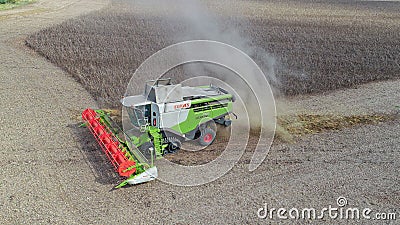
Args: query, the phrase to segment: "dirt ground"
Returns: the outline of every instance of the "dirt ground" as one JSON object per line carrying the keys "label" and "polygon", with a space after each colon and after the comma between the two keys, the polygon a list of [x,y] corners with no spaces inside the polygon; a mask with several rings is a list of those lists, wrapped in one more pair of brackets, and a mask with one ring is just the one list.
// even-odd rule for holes
{"label": "dirt ground", "polygon": [[[336,206],[336,199],[340,196],[346,197],[350,207],[370,208],[375,212],[396,212],[399,217],[400,195],[398,172],[400,167],[398,159],[400,155],[399,119],[374,125],[360,126],[300,137],[295,144],[275,143],[263,164],[252,173],[246,169],[252,154],[248,151],[229,173],[213,182],[195,187],[179,187],[156,181],[110,192],[118,179],[96,147],[93,140],[84,128],[78,128],[77,114],[86,107],[97,107],[96,103],[80,84],[68,74],[24,46],[24,39],[30,34],[70,18],[107,6],[107,1],[85,1],[41,0],[36,3],[10,11],[0,12],[0,55],[3,61],[0,65],[0,119],[2,123],[0,141],[0,160],[2,167],[0,174],[0,224],[42,224],[46,223],[65,224],[145,224],[154,223],[203,224],[207,223],[220,224],[258,224],[272,221],[257,218],[257,210],[266,203],[271,207],[300,208],[310,207],[321,208],[331,205]],[[353,89],[346,89],[327,93],[300,96],[280,101],[280,107],[287,113],[307,112],[348,114],[399,113],[395,106],[399,105],[400,82],[396,80],[365,84]],[[262,1],[247,1],[249,11]],[[317,222],[333,223],[337,221],[325,219]],[[378,221],[361,221],[365,224],[376,224]],[[311,221],[287,221],[305,223]],[[394,224],[398,221],[383,221]]]}

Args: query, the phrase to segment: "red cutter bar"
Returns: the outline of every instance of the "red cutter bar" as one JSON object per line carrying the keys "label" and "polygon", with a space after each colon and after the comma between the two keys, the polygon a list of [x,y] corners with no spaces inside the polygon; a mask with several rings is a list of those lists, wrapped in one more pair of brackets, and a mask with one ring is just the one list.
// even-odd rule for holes
{"label": "red cutter bar", "polygon": [[121,146],[114,134],[108,129],[108,127],[103,125],[101,117],[92,109],[88,108],[82,112],[82,118],[86,123],[88,128],[95,138],[99,144],[101,148],[113,165],[120,176],[129,177],[136,172],[136,163],[132,158],[125,148]]}

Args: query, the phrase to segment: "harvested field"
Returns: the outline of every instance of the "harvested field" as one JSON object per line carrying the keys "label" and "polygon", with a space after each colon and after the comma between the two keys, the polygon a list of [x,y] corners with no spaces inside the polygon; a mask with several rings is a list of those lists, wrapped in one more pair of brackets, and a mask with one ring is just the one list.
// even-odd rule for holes
{"label": "harvested field", "polygon": [[[50,36],[43,35],[44,40],[35,40],[47,46],[48,58],[62,59],[58,53],[66,54],[60,65],[76,69],[75,78],[86,79],[86,88],[106,105],[116,103],[109,97],[125,91],[111,88],[100,75],[128,76],[129,64],[118,64],[118,60],[132,61],[116,55],[132,56],[130,50],[113,50],[119,43],[140,44],[165,38],[166,34],[155,28],[145,33],[137,33],[136,37],[106,36],[109,30],[140,32],[129,24],[144,24],[151,28],[156,18],[162,18],[161,8],[147,7],[141,3],[153,1],[135,0],[136,8],[126,7],[117,12],[115,3],[108,7],[108,1],[40,0],[36,3],[8,11],[1,11],[0,55],[5,63],[0,64],[1,119],[3,123],[0,141],[2,169],[0,216],[0,224],[229,224],[310,223],[331,224],[336,223],[397,224],[400,202],[399,174],[400,142],[399,135],[400,121],[390,117],[399,112],[400,80],[377,82],[323,94],[301,95],[285,99],[289,101],[284,115],[301,115],[281,119],[281,124],[290,125],[286,132],[304,134],[294,143],[282,143],[276,139],[264,162],[253,172],[247,171],[253,152],[247,150],[231,171],[213,182],[193,187],[179,187],[159,180],[114,191],[109,191],[119,179],[87,128],[78,128],[81,118],[77,116],[86,107],[100,108],[88,93],[66,73],[20,44],[29,35],[51,25],[104,6],[109,9],[75,19],[75,30],[63,34],[47,31]],[[395,2],[338,3],[333,1],[314,3],[310,1],[228,1],[207,1],[211,11],[230,21],[282,18],[281,24],[299,21],[321,24],[330,20],[336,24],[354,24],[354,29],[360,26],[382,25],[386,31],[396,31],[398,8]],[[395,213],[397,220],[335,219],[328,217],[316,220],[304,219],[260,219],[257,214],[260,207],[309,208],[322,209],[331,205],[336,208],[338,196],[346,197],[349,208],[371,208],[373,212]],[[218,149],[207,148],[196,157],[186,158],[184,152],[168,155],[173,162],[189,165],[203,164],[219,154]],[[127,12],[134,12],[134,17],[144,19],[121,22],[113,28],[103,27],[110,18],[125,20],[126,16],[133,16]],[[92,21],[98,33],[87,29],[86,21],[76,23],[94,15],[107,21]],[[76,43],[46,42],[51,38],[64,36]],[[138,48],[137,57],[146,58],[139,53],[154,52],[157,48],[151,50]],[[91,52],[93,58],[67,58]],[[224,146],[224,137],[216,140],[215,148]],[[65,52],[51,48],[65,44]],[[249,146],[254,146],[257,138],[251,135]],[[90,46],[84,44],[84,38],[94,41]],[[102,40],[111,46],[97,46]],[[110,80],[124,88],[125,83]],[[242,36],[249,37],[257,34],[248,34],[241,32]],[[105,14],[114,8],[114,16]],[[83,73],[84,69],[99,73]],[[74,25],[68,21],[60,26]],[[91,62],[94,67],[83,67]],[[392,51],[397,45],[387,47]],[[120,112],[110,111],[114,116]],[[173,43],[177,40],[170,34]],[[248,40],[248,46],[255,46]],[[244,31],[250,27],[240,27]],[[99,69],[104,64],[105,71]],[[396,71],[388,71],[392,76]]]}
{"label": "harvested field", "polygon": [[[271,75],[270,79],[278,92],[290,95],[319,92],[348,87],[373,81],[400,78],[400,45],[398,35],[400,31],[400,4],[393,2],[356,2],[324,1],[316,4],[311,1],[288,1],[284,2],[266,1],[236,1],[226,4],[209,1],[200,1],[209,7],[210,14],[204,10],[194,16],[190,12],[198,9],[187,9],[177,4],[162,4],[156,1],[137,1],[134,5],[124,1],[115,0],[109,8],[68,21],[54,27],[48,28],[32,35],[26,40],[27,44],[52,62],[70,72],[100,102],[101,106],[114,107],[118,106],[118,99],[124,94],[126,86],[134,71],[147,57],[166,46],[185,40],[196,39],[209,39],[223,41],[238,47],[252,56],[261,67]],[[275,81],[273,74],[277,77]]]}

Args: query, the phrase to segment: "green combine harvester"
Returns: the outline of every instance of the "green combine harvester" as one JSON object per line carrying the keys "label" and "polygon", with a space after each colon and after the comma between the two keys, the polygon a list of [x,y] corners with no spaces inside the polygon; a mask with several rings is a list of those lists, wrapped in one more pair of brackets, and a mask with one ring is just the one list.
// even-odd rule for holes
{"label": "green combine harvester", "polygon": [[197,140],[199,145],[206,146],[212,144],[216,136],[216,124],[231,126],[231,116],[235,97],[222,88],[210,85],[208,86],[190,87],[179,84],[172,84],[170,79],[161,79],[159,80],[146,82],[144,94],[142,95],[124,97],[121,102],[127,113],[130,123],[124,125],[124,130],[117,125],[105,111],[101,110],[86,109],[82,114],[82,118],[104,152],[110,160],[120,176],[125,177],[124,181],[115,187],[119,188],[127,184],[136,184],[154,180],[158,176],[155,160],[162,158],[165,154],[177,152],[181,147],[182,142],[190,140]]}

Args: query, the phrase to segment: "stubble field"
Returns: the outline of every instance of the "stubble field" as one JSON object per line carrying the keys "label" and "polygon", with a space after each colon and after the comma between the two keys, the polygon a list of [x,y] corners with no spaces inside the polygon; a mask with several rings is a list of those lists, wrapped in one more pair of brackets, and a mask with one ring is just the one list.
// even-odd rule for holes
{"label": "stubble field", "polygon": [[[21,40],[28,34],[93,8],[99,1],[42,0],[44,5],[31,5],[35,14],[19,14],[0,18],[3,32],[0,52],[6,63],[2,63],[3,116],[5,121],[2,153],[1,220],[3,224],[44,223],[82,224],[173,223],[251,224],[285,222],[280,220],[258,219],[257,210],[265,204],[272,207],[315,207],[319,209],[335,204],[339,196],[347,197],[350,207],[370,207],[376,212],[399,212],[399,127],[398,121],[378,115],[361,117],[337,115],[333,117],[300,114],[294,124],[291,118],[281,118],[294,133],[308,133],[294,144],[278,143],[273,145],[264,163],[252,173],[247,170],[253,152],[247,150],[243,157],[231,171],[214,182],[194,187],[180,187],[157,181],[109,192],[118,179],[86,128],[78,128],[78,122],[75,118],[83,107],[98,107],[82,88],[61,71],[30,51],[10,45],[10,41]],[[154,7],[154,0],[136,0],[133,5],[117,0],[100,11],[85,15],[31,35],[27,40],[27,44],[74,76],[103,106],[118,106],[119,95],[124,93],[127,80],[141,61],[158,49],[181,40],[211,38],[228,42],[248,52],[261,64],[267,52],[277,60],[274,69],[281,82],[277,87],[285,94],[305,93],[310,86],[319,87],[308,91],[315,92],[346,87],[343,83],[353,86],[356,82],[398,78],[398,3],[392,2],[296,1],[203,1],[209,10],[208,15],[216,12],[219,23],[211,23],[215,19],[189,13],[185,14],[179,8],[180,4]],[[357,89],[348,89],[314,97],[298,103],[311,108],[337,106],[353,112],[357,100],[371,108],[391,108],[398,104],[398,81],[365,84]],[[202,164],[220,153],[209,148],[190,159],[178,154],[172,160],[182,164]],[[226,146],[223,139],[217,139],[215,148]],[[317,101],[332,94],[335,101]],[[376,224],[376,220],[363,220],[363,224]],[[36,13],[42,7],[49,8],[48,12]],[[303,124],[308,130],[298,130],[299,123]],[[301,95],[290,99],[296,100],[309,97]],[[252,136],[249,145],[253,147],[256,137]],[[328,218],[319,223],[336,223]],[[309,220],[293,220],[299,223],[309,223]],[[369,105],[377,100],[384,103]],[[200,17],[199,27],[194,26]],[[330,52],[323,49],[330,45]],[[381,221],[390,224],[396,221]],[[181,13],[171,13],[175,9]],[[341,130],[325,132],[337,128]]]}

